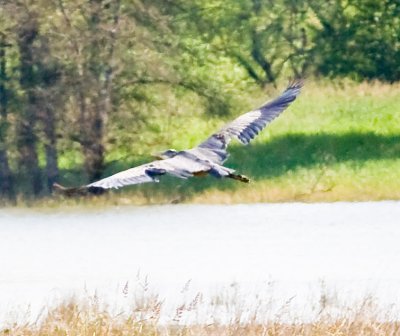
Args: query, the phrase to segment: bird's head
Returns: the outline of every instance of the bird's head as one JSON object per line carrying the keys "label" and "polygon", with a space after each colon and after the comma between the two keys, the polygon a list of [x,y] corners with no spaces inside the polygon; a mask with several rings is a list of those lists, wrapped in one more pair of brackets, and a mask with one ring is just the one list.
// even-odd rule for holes
{"label": "bird's head", "polygon": [[175,150],[173,149],[169,149],[159,153],[153,154],[154,157],[160,160],[171,158],[177,155],[179,153]]}

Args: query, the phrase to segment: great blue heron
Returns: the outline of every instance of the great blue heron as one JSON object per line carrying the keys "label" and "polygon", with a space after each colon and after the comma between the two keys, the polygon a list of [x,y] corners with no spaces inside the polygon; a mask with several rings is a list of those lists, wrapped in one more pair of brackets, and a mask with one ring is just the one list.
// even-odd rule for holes
{"label": "great blue heron", "polygon": [[67,195],[83,194],[101,194],[104,190],[113,188],[117,189],[124,186],[152,182],[159,182],[158,177],[167,174],[186,179],[193,176],[210,175],[219,178],[231,178],[243,182],[249,182],[249,178],[243,175],[237,174],[234,169],[222,166],[228,157],[227,146],[233,138],[237,138],[242,144],[247,144],[264,128],[294,101],[300,92],[303,85],[302,79],[291,82],[282,94],[274,100],[263,105],[258,109],[245,113],[226,125],[221,129],[196,147],[186,150],[178,151],[170,149],[159,154],[156,161],[144,164],[118,173],[87,185],[75,188],[65,188],[58,184],[54,185],[55,189]]}

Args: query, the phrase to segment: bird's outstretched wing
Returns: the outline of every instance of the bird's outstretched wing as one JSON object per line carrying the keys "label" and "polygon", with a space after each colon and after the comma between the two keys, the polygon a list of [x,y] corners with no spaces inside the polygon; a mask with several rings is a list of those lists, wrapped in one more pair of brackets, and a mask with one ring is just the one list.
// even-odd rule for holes
{"label": "bird's outstretched wing", "polygon": [[118,173],[87,185],[76,187],[68,188],[56,183],[53,184],[53,188],[55,192],[68,197],[81,196],[86,196],[91,194],[98,195],[104,193],[106,189],[123,187],[124,186],[134,184],[139,184],[149,182],[158,182],[158,176],[166,174],[167,172],[162,163],[164,161],[156,161],[150,163],[141,165]]}
{"label": "bird's outstretched wing", "polygon": [[209,153],[209,156],[214,162],[221,163],[227,159],[228,155],[226,149],[229,143],[233,138],[237,138],[242,143],[246,145],[270,122],[278,116],[288,107],[290,103],[294,101],[299,94],[303,84],[303,80],[293,80],[280,96],[274,100],[269,102],[255,110],[245,113],[226,125],[216,133],[211,136],[197,147],[203,153]]}
{"label": "bird's outstretched wing", "polygon": [[122,171],[113,175],[92,183],[80,187],[68,188],[62,186],[56,183],[53,186],[55,191],[63,195],[71,197],[74,196],[83,196],[91,194],[101,194],[107,189],[113,188],[117,189],[124,186],[152,182],[158,182],[158,177],[162,175],[168,174],[185,179],[195,175],[201,175],[211,169],[211,166],[198,160],[193,160],[192,156],[185,152],[181,152],[173,158],[155,161]]}
{"label": "bird's outstretched wing", "polygon": [[169,174],[181,178],[186,178],[207,172],[220,176],[225,176],[225,174],[236,177],[242,177],[239,175],[232,175],[233,170],[226,168],[220,171],[221,166],[216,167],[225,161],[228,156],[226,149],[230,141],[235,137],[244,144],[248,144],[266,125],[280,114],[289,104],[295,100],[298,95],[303,84],[303,80],[297,80],[292,82],[280,96],[274,100],[262,106],[258,109],[244,114],[237,118],[198,146],[189,150],[175,153],[173,157],[144,164],[118,173],[90,184],[75,188],[66,188],[58,184],[54,184],[54,189],[65,195],[69,196],[93,194],[101,194],[105,189],[118,188],[129,185],[151,182],[157,182],[160,175]]}
{"label": "bird's outstretched wing", "polygon": [[119,188],[124,186],[152,182],[158,182],[158,177],[165,174],[169,174],[181,178],[187,178],[199,173],[205,172],[209,170],[210,166],[199,161],[196,161],[187,156],[183,152],[181,154],[169,159],[155,161],[136,167],[126,170],[87,185],[88,188],[103,188],[101,189]]}

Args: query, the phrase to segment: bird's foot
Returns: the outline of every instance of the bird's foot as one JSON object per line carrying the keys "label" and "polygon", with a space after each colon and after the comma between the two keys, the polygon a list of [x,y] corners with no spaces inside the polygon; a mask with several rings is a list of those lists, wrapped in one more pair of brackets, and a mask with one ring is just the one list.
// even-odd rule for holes
{"label": "bird's foot", "polygon": [[232,173],[228,175],[228,177],[233,179],[236,180],[246,183],[249,183],[250,181],[250,180],[247,176],[238,174],[232,174]]}

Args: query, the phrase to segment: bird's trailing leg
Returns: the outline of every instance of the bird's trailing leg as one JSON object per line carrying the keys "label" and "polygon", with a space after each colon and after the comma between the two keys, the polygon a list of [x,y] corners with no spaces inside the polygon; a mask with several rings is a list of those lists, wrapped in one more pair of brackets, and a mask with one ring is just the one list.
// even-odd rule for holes
{"label": "bird's trailing leg", "polygon": [[250,181],[250,180],[247,176],[238,174],[231,173],[226,177],[232,178],[232,179],[240,181],[245,183],[249,183]]}
{"label": "bird's trailing leg", "polygon": [[247,183],[251,180],[249,178],[243,175],[237,174],[236,175],[235,170],[230,168],[218,165],[214,165],[209,171],[209,174],[215,177],[219,178],[223,178],[227,177],[236,180],[246,183]]}

